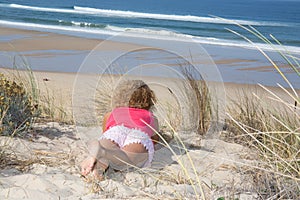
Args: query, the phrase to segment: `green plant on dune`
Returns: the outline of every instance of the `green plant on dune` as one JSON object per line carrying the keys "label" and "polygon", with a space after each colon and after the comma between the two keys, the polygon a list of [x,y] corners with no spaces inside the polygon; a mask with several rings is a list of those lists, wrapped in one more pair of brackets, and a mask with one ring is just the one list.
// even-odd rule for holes
{"label": "green plant on dune", "polygon": [[0,131],[0,135],[11,135],[11,136],[20,134],[23,131],[30,126],[33,120],[36,115],[36,105],[34,105],[32,98],[26,91],[25,87],[21,84],[14,81],[8,79],[2,74],[0,74],[0,115],[1,119]]}

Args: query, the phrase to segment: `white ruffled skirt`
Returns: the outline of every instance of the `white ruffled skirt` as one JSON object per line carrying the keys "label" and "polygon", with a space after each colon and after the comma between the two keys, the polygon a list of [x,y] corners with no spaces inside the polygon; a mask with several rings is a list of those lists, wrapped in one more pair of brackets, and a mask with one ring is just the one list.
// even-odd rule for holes
{"label": "white ruffled skirt", "polygon": [[148,152],[148,160],[144,163],[143,167],[147,167],[151,166],[151,163],[153,159],[154,151],[154,146],[152,141],[150,137],[145,133],[137,129],[134,129],[128,128],[124,126],[118,125],[119,126],[114,126],[110,128],[106,131],[104,133],[100,138],[101,139],[108,139],[118,144],[120,148],[133,143],[139,143],[143,145],[146,149]]}

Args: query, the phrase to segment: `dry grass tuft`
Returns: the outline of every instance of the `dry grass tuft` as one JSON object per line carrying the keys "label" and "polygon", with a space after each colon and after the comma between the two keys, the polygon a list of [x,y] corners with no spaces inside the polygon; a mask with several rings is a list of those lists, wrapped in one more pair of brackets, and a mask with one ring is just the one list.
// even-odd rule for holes
{"label": "dry grass tuft", "polygon": [[253,169],[254,182],[256,185],[257,193],[260,194],[262,199],[269,198],[273,195],[275,199],[280,198],[288,198],[300,196],[300,191],[298,186],[300,182],[300,156],[299,151],[300,147],[299,132],[300,123],[299,118],[295,118],[295,113],[290,114],[286,111],[277,112],[275,108],[273,111],[267,109],[258,102],[250,101],[246,96],[245,99],[238,104],[236,112],[230,111],[229,131],[235,142],[248,146],[258,153],[260,160],[258,166],[262,169],[266,169],[266,171],[262,170]]}
{"label": "dry grass tuft", "polygon": [[[250,39],[235,31],[229,30],[243,38],[255,46],[271,63],[289,87],[288,89],[278,85],[284,95],[280,95],[280,93],[271,90],[261,85],[260,86],[268,94],[268,101],[255,94],[254,95],[246,94],[238,101],[234,101],[235,107],[228,109],[229,123],[229,129],[234,135],[233,137],[236,142],[248,145],[256,151],[260,157],[259,170],[254,170],[254,180],[256,180],[257,191],[262,199],[297,199],[300,195],[300,190],[299,186],[300,180],[300,113],[299,102],[300,104],[299,92],[294,89],[292,83],[288,80],[283,71],[269,56],[269,55],[253,43]],[[299,70],[300,66],[298,62],[299,58],[291,55],[288,52],[277,49],[271,41],[264,36],[257,30],[250,26],[248,27],[237,24],[240,27],[256,36],[266,43],[273,47],[283,58],[294,72],[300,76]],[[271,35],[277,45],[282,45],[276,38]]]}
{"label": "dry grass tuft", "polygon": [[211,103],[212,103],[208,86],[199,73],[191,66],[182,68],[183,77],[187,80],[184,84],[184,90],[186,94],[183,94],[187,99],[185,103],[189,105],[187,106],[192,108],[188,116],[190,119],[194,119],[194,123],[196,127],[196,132],[201,135],[205,135],[209,128],[212,116],[212,107]]}
{"label": "dry grass tuft", "polygon": [[[13,169],[11,168],[17,169],[17,170],[22,172],[26,172],[31,169],[31,166],[35,164],[39,164],[48,166],[53,167],[58,167],[64,165],[69,165],[70,157],[70,155],[66,154],[66,153],[41,151],[34,151],[32,152],[32,156],[26,158],[19,155],[15,153],[15,152],[10,146],[4,145],[2,147],[1,145],[0,160],[0,169]],[[7,138],[8,140],[11,138]]]}
{"label": "dry grass tuft", "polygon": [[159,124],[160,130],[162,134],[165,133],[172,133],[168,136],[172,137],[166,140],[169,140],[174,137],[173,136],[172,131],[169,126],[170,125],[173,129],[174,130],[178,131],[182,127],[180,127],[182,120],[181,111],[180,113],[180,108],[177,102],[175,103],[166,102],[162,101],[159,99],[157,103],[156,105],[155,103],[155,112],[159,113],[159,119],[160,117]]}
{"label": "dry grass tuft", "polygon": [[190,77],[188,77],[188,80],[192,88],[196,95],[196,105],[198,105],[199,111],[198,113],[199,117],[197,132],[202,135],[205,135],[209,128],[211,116],[211,102],[208,88],[205,82],[206,81],[197,81],[193,79]]}
{"label": "dry grass tuft", "polygon": [[98,85],[99,85],[96,89],[95,104],[96,102],[96,110],[98,114],[99,118],[97,121],[102,121],[104,115],[109,112],[113,109],[112,104],[113,92],[115,89],[117,82],[117,78],[113,75],[106,75],[100,79]]}
{"label": "dry grass tuft", "polygon": [[57,91],[53,91],[46,87],[45,85],[45,93],[41,94],[39,94],[39,107],[40,115],[38,119],[37,118],[37,122],[54,122],[52,121],[68,124],[74,124],[72,113],[68,112],[68,110],[63,104],[64,101],[62,96],[59,100],[58,97]]}

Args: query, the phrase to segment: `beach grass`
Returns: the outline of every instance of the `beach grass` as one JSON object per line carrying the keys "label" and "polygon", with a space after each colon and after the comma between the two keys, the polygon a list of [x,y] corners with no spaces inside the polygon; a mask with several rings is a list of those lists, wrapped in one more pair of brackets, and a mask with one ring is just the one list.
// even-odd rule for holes
{"label": "beach grass", "polygon": [[72,114],[73,113],[67,111],[69,110],[65,107],[64,102],[67,101],[63,99],[62,92],[58,92],[53,90],[49,88],[45,82],[43,87],[45,91],[39,95],[39,104],[40,116],[38,119],[39,122],[45,122],[49,121],[51,122],[53,121],[66,124],[74,124]]}
{"label": "beach grass", "polygon": [[1,98],[0,106],[1,104],[0,111],[0,120],[1,124],[0,131],[0,135],[6,135],[11,136],[20,135],[24,131],[28,129],[34,121],[35,118],[38,114],[36,107],[35,101],[32,97],[27,91],[23,84],[7,78],[4,74],[0,74],[0,95],[1,93],[0,100]]}
{"label": "beach grass", "polygon": [[[278,85],[284,95],[281,95],[277,92],[262,85],[258,85],[267,93],[267,98],[262,98],[258,95],[254,93],[241,95],[241,97],[238,101],[234,101],[235,106],[228,109],[228,131],[233,134],[234,141],[250,147],[257,152],[260,158],[259,166],[262,170],[254,170],[255,178],[257,185],[257,191],[261,198],[282,199],[295,199],[299,197],[300,193],[299,182],[300,184],[300,121],[299,104],[300,99],[298,95],[298,91],[294,90],[293,84],[286,76],[284,72],[270,57],[267,53],[254,44],[251,40],[247,38],[241,33],[230,30],[232,32],[240,36],[252,44],[270,61],[272,65],[285,81],[289,85],[288,89]],[[300,66],[297,60],[300,60],[283,49],[280,43],[272,34],[271,36],[276,44],[269,40],[256,29],[250,26],[249,27],[238,25],[241,28],[253,34],[263,41],[271,46],[281,55],[293,72],[299,75],[299,70]]]}
{"label": "beach grass", "polygon": [[[11,146],[11,142],[15,136],[20,136],[23,138],[27,138],[26,134],[31,129],[33,124],[37,122],[43,122],[55,120],[61,122],[65,122],[65,116],[58,114],[60,113],[64,113],[64,108],[61,108],[60,112],[57,112],[56,107],[53,102],[55,97],[47,89],[47,96],[42,95],[33,72],[27,62],[25,57],[21,56],[12,58],[13,62],[12,70],[8,70],[4,73],[0,73],[0,120],[1,124],[0,129],[0,136],[8,136],[1,138],[0,151],[0,169],[11,167],[15,168],[21,171],[26,171],[33,163],[48,163],[49,165],[54,162],[41,159],[37,156],[27,159],[19,158],[14,152]],[[15,62],[18,58],[22,62]]]}
{"label": "beach grass", "polygon": [[190,98],[194,98],[194,100],[190,99],[187,101],[190,107],[194,108],[197,112],[193,111],[191,112],[189,117],[194,119],[198,119],[195,122],[195,123],[197,127],[196,132],[201,135],[205,135],[209,128],[211,119],[212,111],[212,103],[209,89],[205,81],[201,78],[203,80],[198,80],[194,77],[198,75],[196,72],[192,67],[182,68],[183,77],[187,80],[187,84],[188,84],[190,88],[185,87],[185,91],[187,91],[191,90],[191,92],[195,94],[193,95],[187,95],[189,99]]}
{"label": "beach grass", "polygon": [[98,117],[97,121],[102,122],[103,118],[105,114],[111,112],[112,108],[113,100],[112,102],[113,96],[113,92],[115,89],[116,81],[117,81],[116,77],[110,74],[108,74],[104,77],[106,78],[100,78],[99,81],[98,85],[99,85],[96,89],[96,94],[95,99],[96,109],[99,119]]}
{"label": "beach grass", "polygon": [[27,94],[30,98],[30,100],[35,107],[35,121],[37,122],[56,121],[62,123],[73,124],[72,113],[68,112],[64,104],[64,100],[62,96],[62,91],[57,91],[53,89],[47,85],[47,81],[45,80],[41,83],[38,82],[34,72],[32,70],[25,57],[21,55],[17,55],[12,58],[13,62],[12,66],[12,70],[7,70],[4,75],[11,80],[19,84],[23,87]]}

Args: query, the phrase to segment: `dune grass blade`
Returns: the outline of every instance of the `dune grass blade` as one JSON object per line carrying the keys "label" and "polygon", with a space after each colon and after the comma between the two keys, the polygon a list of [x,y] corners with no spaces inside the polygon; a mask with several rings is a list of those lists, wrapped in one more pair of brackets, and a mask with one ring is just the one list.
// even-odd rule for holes
{"label": "dune grass blade", "polygon": [[[251,30],[247,28],[244,26],[240,25],[240,27],[241,27],[248,31],[256,36],[264,42],[272,46],[275,51],[281,55],[281,56],[297,74],[299,77],[300,75],[300,73],[294,65],[288,58],[285,54],[290,55],[290,54],[285,47],[281,44],[279,40],[277,40],[271,33],[270,36],[278,45],[284,49],[284,52],[281,50],[275,47],[273,43],[261,33],[258,30],[251,26],[248,26],[252,29]],[[299,63],[294,59],[293,59],[295,63],[299,66]],[[254,31],[251,31],[252,30]]]}
{"label": "dune grass blade", "polygon": [[293,86],[284,74],[273,60],[256,44],[251,40],[245,36],[237,32],[230,29],[226,29],[231,32],[232,32],[232,33],[237,35],[244,39],[250,43],[262,53],[268,60],[272,65],[278,72],[285,81],[293,91],[296,96],[297,94],[297,92],[295,91]]}
{"label": "dune grass blade", "polygon": [[[299,137],[300,133],[299,100],[298,91],[296,91],[292,84],[283,71],[258,44],[254,42],[244,35],[231,29],[226,29],[253,45],[272,65],[288,85],[291,92],[278,83],[277,86],[284,92],[284,97],[277,94],[261,84],[258,85],[271,96],[267,98],[273,102],[262,104],[265,101],[257,95],[253,95],[260,101],[260,106],[250,108],[247,112],[241,114],[236,118],[232,116],[235,113],[227,114],[231,121],[245,133],[243,134],[236,132],[236,134],[241,134],[241,138],[250,137],[247,143],[259,151],[261,159],[265,161],[264,165],[271,169],[270,174],[277,174],[283,177],[289,178],[289,180],[279,179],[272,183],[276,189],[268,194],[269,199],[278,198],[292,198],[299,197],[300,193],[299,187],[300,167],[300,142]],[[273,42],[252,26],[245,26],[235,23],[235,24],[253,35],[265,43],[271,46],[285,61],[295,74],[299,77],[299,58],[293,55],[283,46],[281,42],[272,35],[270,35]],[[248,112],[250,114],[253,110],[256,114],[248,121],[243,116]],[[238,106],[246,108],[249,105],[238,102]],[[295,188],[294,193],[287,187]],[[248,122],[258,120],[258,124]],[[293,179],[295,182],[288,181]],[[288,185],[286,181],[290,182]]]}
{"label": "dune grass blade", "polygon": [[[200,199],[196,188],[192,181],[192,179],[186,168],[180,159],[172,148],[167,141],[163,138],[161,134],[154,129],[148,124],[144,121],[142,122],[147,125],[150,128],[162,139],[164,143],[167,147],[172,153],[176,158],[176,159],[180,166],[184,171],[185,175],[187,176],[194,191],[197,197],[197,199]],[[205,196],[201,185],[201,182],[197,173],[194,163],[190,155],[189,154],[188,150],[181,139],[177,136],[177,138],[179,141],[188,157],[190,163],[192,167],[194,173],[196,177],[199,188],[201,192],[201,198],[205,200]],[[168,122],[166,119],[166,122],[170,127],[174,133],[176,136],[177,134],[175,133],[177,133]]]}
{"label": "dune grass blade", "polygon": [[250,132],[245,129],[241,123],[236,120],[228,113],[227,112],[227,116],[233,121],[248,135],[255,141],[277,158],[279,159],[292,169],[296,171],[297,172],[298,170],[279,155],[275,152],[272,150],[266,145],[260,141],[255,137]]}
{"label": "dune grass blade", "polygon": [[[250,32],[259,38],[264,42],[272,46],[275,51],[281,55],[281,56],[297,74],[299,76],[300,76],[300,72],[298,70],[294,65],[288,58],[288,56],[292,56],[291,55],[285,47],[285,45],[284,47],[278,39],[271,34],[270,35],[270,36],[284,51],[281,50],[275,47],[275,46],[272,42],[256,29],[254,27],[250,26],[249,26],[253,32],[252,31]],[[298,67],[299,67],[299,64],[295,58],[291,57]],[[250,30],[243,26],[240,26],[243,28],[248,31]]]}
{"label": "dune grass blade", "polygon": [[[239,33],[238,32],[228,28],[226,28],[226,30],[242,38],[251,44],[263,54],[278,72],[286,82],[293,91],[296,96],[297,96],[297,94],[294,89],[294,88],[290,82],[286,77],[284,74],[272,59],[256,44],[251,40],[245,36]],[[218,18],[236,25],[241,28],[252,34],[266,43],[269,44],[274,47],[272,43],[266,37],[253,27],[249,25],[250,29],[245,26],[240,24],[233,20],[230,20],[215,16],[212,16]],[[274,48],[274,50],[278,51],[278,49]],[[293,66],[292,63],[291,66]]]}
{"label": "dune grass blade", "polygon": [[[300,63],[293,57],[281,43],[278,39],[271,34],[270,37],[279,45],[285,49],[285,52],[287,52],[287,57],[282,51],[278,51],[280,54],[294,71],[295,71],[298,76],[300,76],[300,72],[298,70],[296,66],[298,66],[298,68],[300,67]],[[290,57],[292,58],[296,65],[295,67],[294,64],[287,58]]]}

